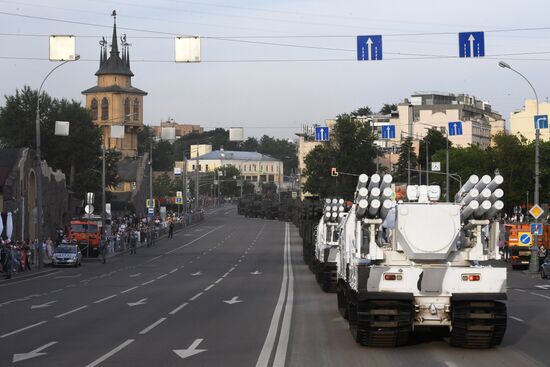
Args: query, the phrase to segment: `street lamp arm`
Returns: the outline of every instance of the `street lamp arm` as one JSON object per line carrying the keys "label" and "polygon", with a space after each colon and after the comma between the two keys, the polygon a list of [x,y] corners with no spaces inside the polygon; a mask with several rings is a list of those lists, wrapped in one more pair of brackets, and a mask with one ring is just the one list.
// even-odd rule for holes
{"label": "street lamp arm", "polygon": [[529,85],[534,93],[537,104],[537,115],[538,113],[538,108],[539,100],[538,95],[533,85],[532,84],[523,74],[511,67],[508,68],[523,78]]}

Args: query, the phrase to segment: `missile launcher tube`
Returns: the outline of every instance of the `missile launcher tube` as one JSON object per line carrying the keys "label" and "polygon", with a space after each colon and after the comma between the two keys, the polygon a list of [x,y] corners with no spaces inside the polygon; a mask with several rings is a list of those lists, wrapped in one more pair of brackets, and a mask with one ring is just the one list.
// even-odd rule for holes
{"label": "missile launcher tube", "polygon": [[464,223],[479,207],[479,203],[475,200],[472,200],[467,206],[463,207],[463,208],[461,212],[461,219]]}
{"label": "missile launcher tube", "polygon": [[495,191],[503,182],[504,181],[503,176],[499,175],[496,175],[493,179],[487,186],[488,189],[492,191]]}
{"label": "missile launcher tube", "polygon": [[492,205],[490,201],[488,200],[484,200],[474,212],[474,216],[477,218],[483,218],[486,213],[491,209]]}
{"label": "missile launcher tube", "polygon": [[476,175],[471,175],[469,178],[463,185],[459,190],[455,196],[455,202],[460,202],[463,196],[465,196],[467,192],[468,192],[475,187],[474,186],[479,182],[479,177]]}
{"label": "missile launcher tube", "polygon": [[368,189],[371,190],[374,188],[378,188],[380,184],[381,179],[380,175],[375,173],[371,177],[368,185]]}
{"label": "missile launcher tube", "polygon": [[498,200],[493,203],[491,208],[488,210],[486,214],[488,218],[492,218],[496,217],[499,212],[504,208],[504,205],[502,201],[500,200]]}

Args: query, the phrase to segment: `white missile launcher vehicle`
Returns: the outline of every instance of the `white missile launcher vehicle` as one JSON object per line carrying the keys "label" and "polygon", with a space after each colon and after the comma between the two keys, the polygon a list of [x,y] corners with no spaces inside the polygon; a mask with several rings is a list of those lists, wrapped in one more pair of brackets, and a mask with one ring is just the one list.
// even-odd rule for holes
{"label": "white missile launcher vehicle", "polygon": [[395,201],[391,175],[379,176],[375,173],[368,182],[364,176],[359,179],[354,202],[342,227],[339,243],[339,256],[337,260],[337,295],[339,312],[348,319],[351,333],[355,340],[362,345],[391,347],[405,345],[415,328],[427,326],[450,332],[450,344],[457,347],[474,348],[489,348],[500,344],[506,329],[506,306],[501,301],[506,299],[506,269],[486,265],[487,260],[500,259],[498,244],[500,227],[496,217],[503,207],[500,194],[493,194],[503,180],[499,174],[495,178],[471,176],[455,197],[455,202],[439,202],[440,186],[407,186],[407,201]]}
{"label": "white missile launcher vehicle", "polygon": [[325,292],[336,292],[337,277],[336,274],[337,269],[336,262],[338,251],[339,224],[344,222],[347,215],[347,209],[343,199],[333,199],[325,199],[325,205],[323,211],[323,215],[320,220],[316,230],[315,253],[315,258],[313,262],[313,269],[318,283]]}

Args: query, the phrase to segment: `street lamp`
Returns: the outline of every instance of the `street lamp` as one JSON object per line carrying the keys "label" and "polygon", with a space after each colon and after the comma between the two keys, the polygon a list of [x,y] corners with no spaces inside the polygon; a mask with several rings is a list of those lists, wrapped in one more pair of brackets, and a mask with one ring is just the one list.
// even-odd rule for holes
{"label": "street lamp", "polygon": [[[540,146],[540,130],[536,124],[535,129],[535,178],[534,205],[539,205],[539,174]],[[531,257],[529,267],[530,272],[539,272],[538,249],[538,237],[535,233],[534,238],[534,246],[531,251]],[[536,115],[539,115],[539,101],[537,93],[534,87],[531,83],[525,76],[505,62],[501,60],[498,64],[501,68],[508,69],[514,72],[520,76],[528,83],[532,90],[535,96],[536,102]],[[539,219],[535,218],[535,223],[537,223]]]}
{"label": "street lamp", "polygon": [[38,267],[42,267],[42,244],[43,240],[42,227],[42,212],[43,208],[42,201],[42,176],[41,153],[41,141],[40,110],[39,112],[40,104],[40,97],[43,86],[50,75],[56,70],[70,61],[75,61],[80,59],[80,55],[75,55],[74,60],[66,60],[56,66],[45,76],[40,85],[37,96],[35,127],[36,135],[36,157],[37,161],[36,165],[37,191],[37,213],[36,217],[37,221],[37,236],[39,257],[38,262]]}

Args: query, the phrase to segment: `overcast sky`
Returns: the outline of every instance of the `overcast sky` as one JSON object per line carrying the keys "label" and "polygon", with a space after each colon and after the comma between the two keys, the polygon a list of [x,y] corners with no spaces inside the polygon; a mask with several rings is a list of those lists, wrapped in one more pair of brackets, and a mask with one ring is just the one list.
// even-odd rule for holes
{"label": "overcast sky", "polygon": [[[520,77],[497,66],[498,60],[505,60],[532,81],[542,101],[550,95],[550,26],[548,22],[550,2],[546,0],[500,1],[463,0],[458,2],[424,0],[358,1],[314,0],[310,1],[228,0],[194,1],[160,0],[152,1],[50,0],[0,1],[0,95],[11,95],[26,84],[36,89],[55,63],[48,61],[48,35],[53,34],[74,34],[77,38],[77,52],[82,58],[57,70],[45,84],[45,90],[53,96],[85,101],[81,91],[95,85],[99,54],[99,40],[104,35],[110,42],[112,29],[111,11],[116,8],[119,34],[126,33],[129,42],[134,86],[149,92],[144,101],[144,120],[146,124],[157,124],[170,118],[178,122],[200,124],[206,128],[244,126],[246,136],[273,135],[279,137],[293,137],[302,124],[317,123],[366,105],[378,110],[383,103],[399,103],[416,91],[437,91],[470,94],[487,101],[508,120],[510,112],[522,108],[525,98],[531,98],[532,92]],[[486,57],[482,59],[458,59],[458,32],[545,28],[537,30],[489,32],[485,34]],[[177,64],[173,62],[175,35],[199,35],[202,39],[202,64]],[[356,62],[356,35],[383,34],[384,61]],[[445,56],[427,59],[410,55],[428,55]],[[53,18],[62,22],[30,17]],[[20,58],[36,58],[40,60],[24,60]]]}

